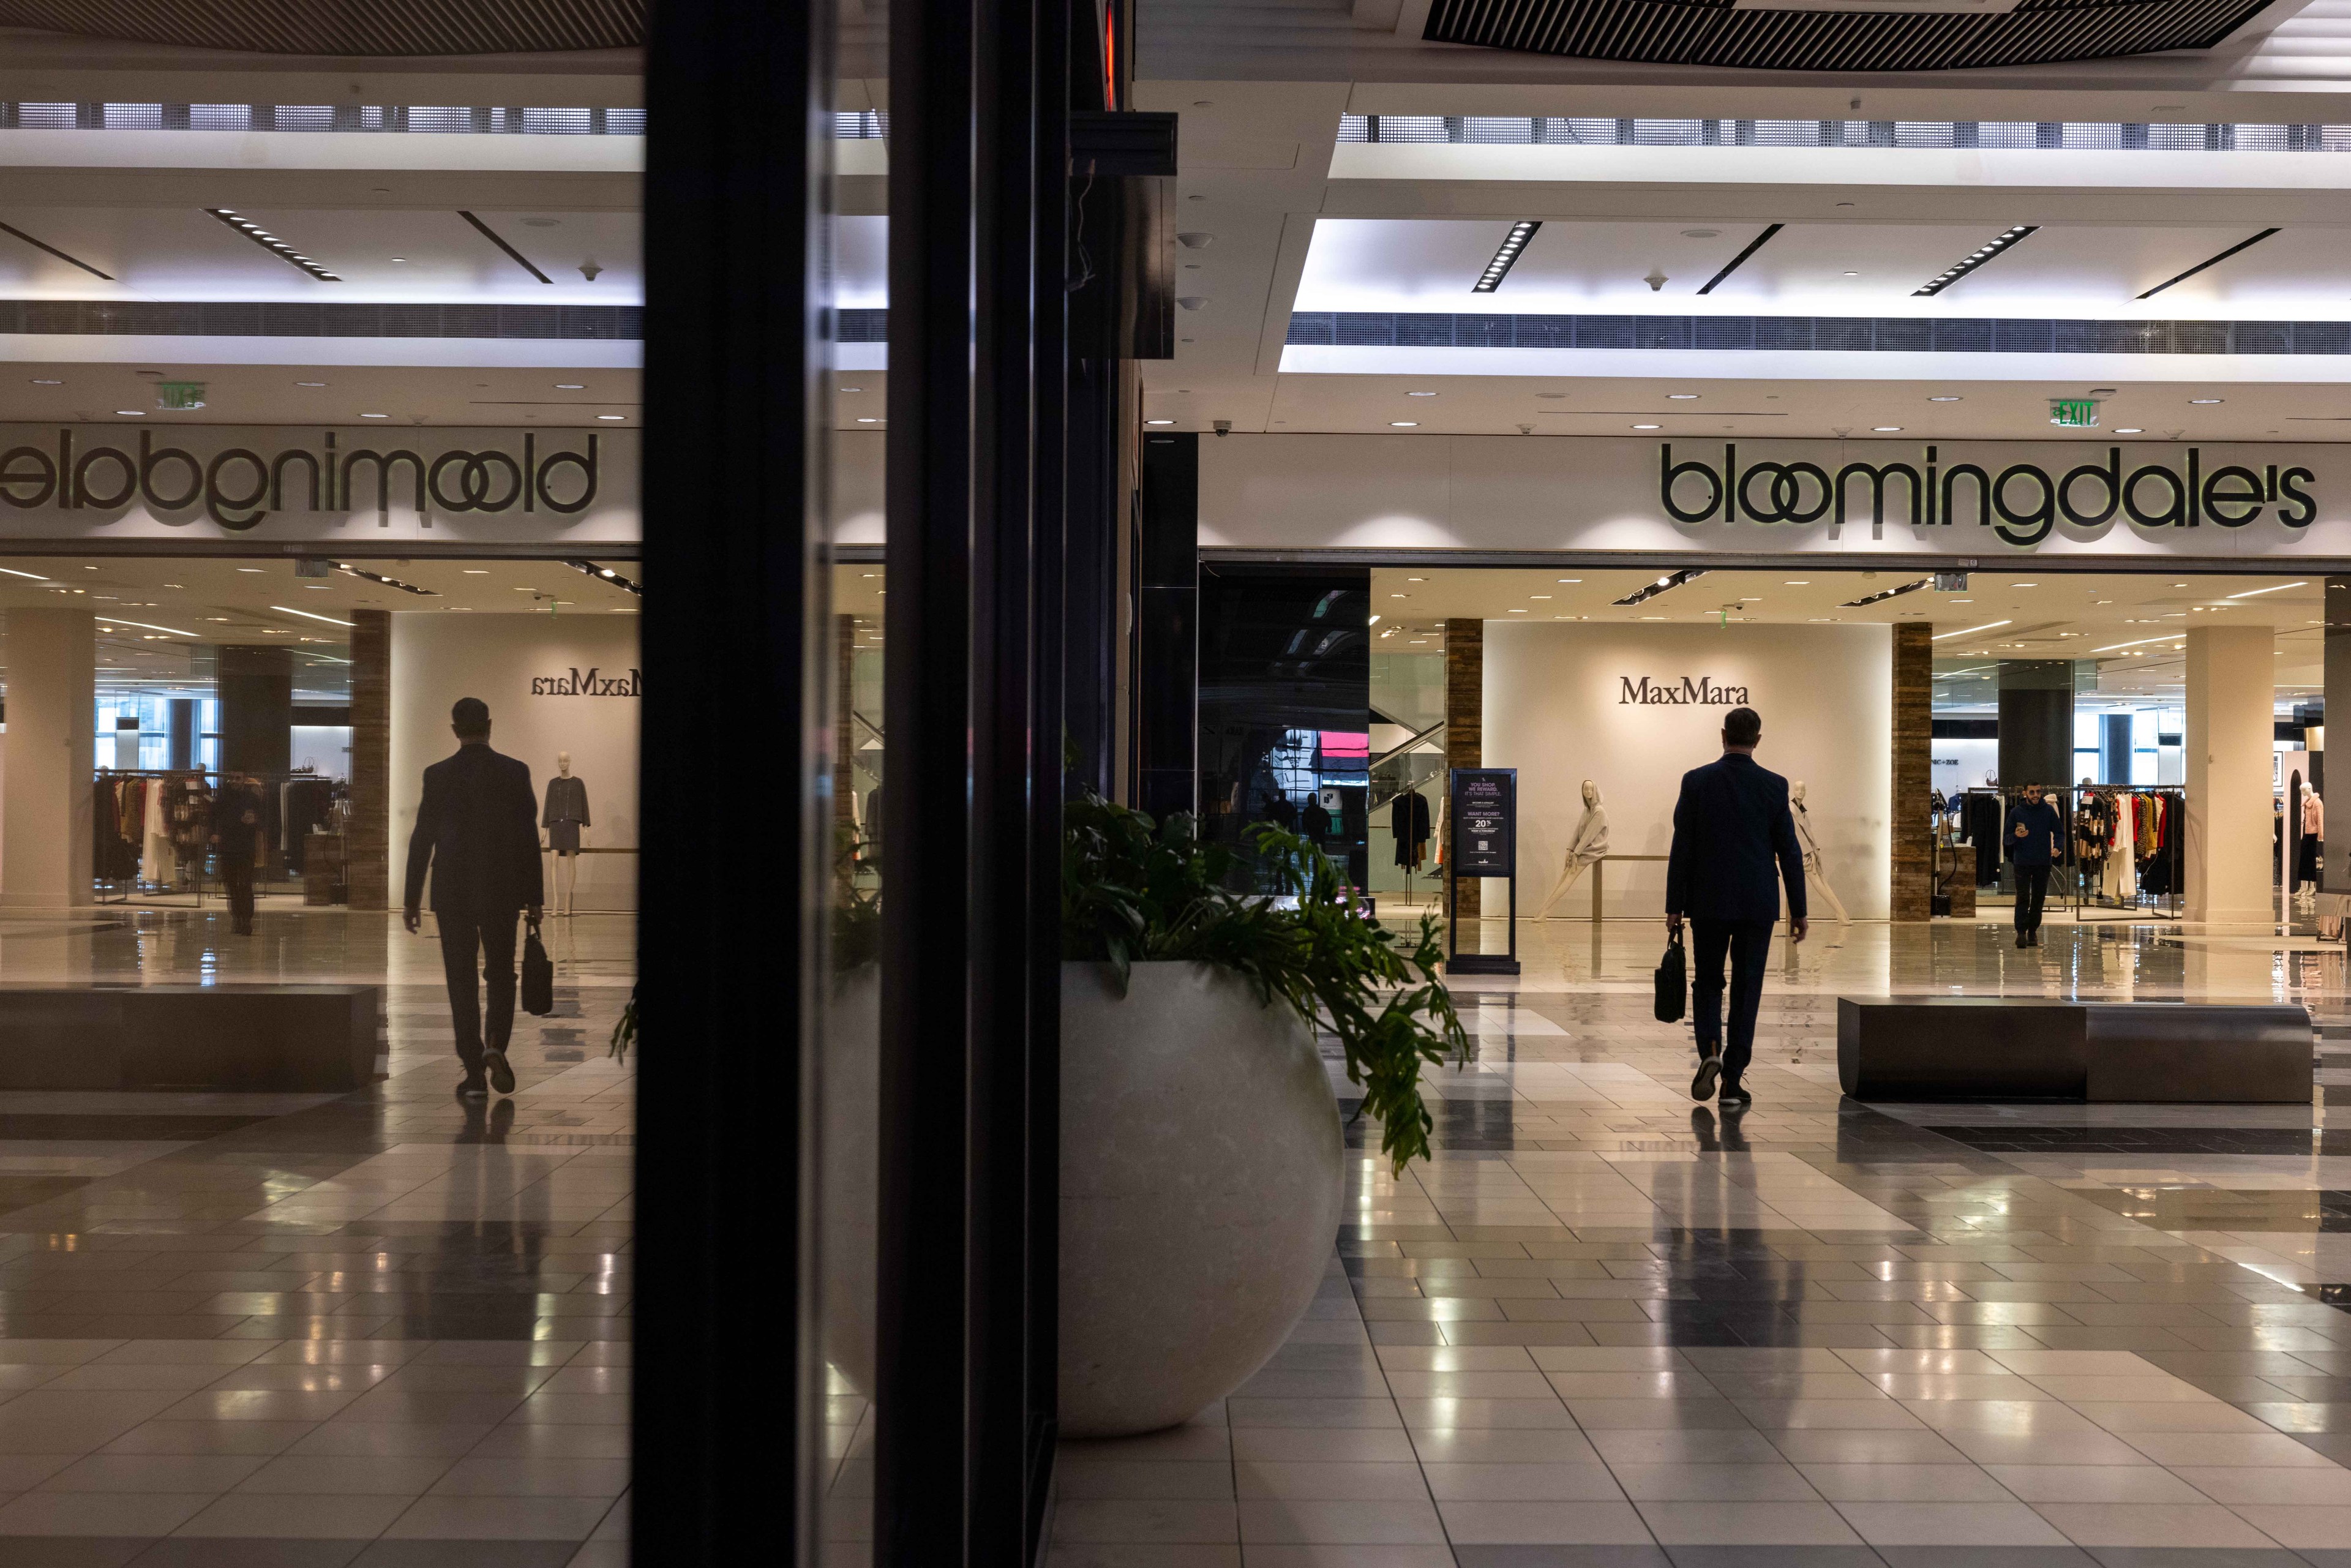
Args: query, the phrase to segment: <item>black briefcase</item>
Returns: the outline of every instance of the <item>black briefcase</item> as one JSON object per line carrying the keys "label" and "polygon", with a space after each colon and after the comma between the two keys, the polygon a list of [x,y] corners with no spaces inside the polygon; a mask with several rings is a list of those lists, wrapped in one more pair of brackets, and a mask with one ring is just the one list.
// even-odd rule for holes
{"label": "black briefcase", "polygon": [[1688,990],[1687,957],[1681,933],[1677,928],[1671,935],[1665,953],[1655,972],[1655,1016],[1658,1021],[1670,1023],[1681,1020],[1685,1015]]}
{"label": "black briefcase", "polygon": [[552,965],[535,925],[528,928],[521,961],[519,1004],[526,1013],[535,1016],[549,1016],[554,1010]]}

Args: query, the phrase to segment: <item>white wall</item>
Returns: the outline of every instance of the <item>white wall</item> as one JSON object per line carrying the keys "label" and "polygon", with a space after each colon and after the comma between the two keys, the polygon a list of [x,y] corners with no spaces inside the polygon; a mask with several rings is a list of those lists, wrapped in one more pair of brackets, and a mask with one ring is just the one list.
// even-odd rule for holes
{"label": "white wall", "polygon": [[1931,743],[1930,787],[1949,795],[1985,785],[1987,775],[1998,778],[1998,740],[1994,738],[1935,738]]}
{"label": "white wall", "polygon": [[[1620,677],[1649,675],[1656,684],[1704,675],[1719,685],[1745,686],[1765,726],[1758,763],[1808,786],[1808,805],[1831,883],[1855,918],[1885,919],[1888,913],[1891,689],[1890,632],[1885,626],[1680,626],[1519,624],[1488,622],[1484,653],[1484,762],[1520,769],[1520,905],[1527,915],[1547,896],[1583,810],[1580,785],[1587,777],[1600,784],[1609,814],[1612,854],[1666,854],[1681,773],[1718,758],[1723,707],[1623,704]],[[1661,862],[1608,866],[1605,915],[1661,916],[1665,868]],[[1587,882],[1569,894],[1553,915],[1585,915],[1590,907]],[[1489,914],[1502,910],[1506,884],[1494,881],[1484,894]]]}
{"label": "white wall", "polygon": [[2262,923],[2273,918],[2271,896],[2273,858],[2274,636],[2266,626],[2193,629],[2188,633],[2185,747],[2186,800],[2186,919],[2218,923]]}
{"label": "white wall", "polygon": [[0,856],[0,904],[16,907],[56,907],[88,904],[93,900],[92,873],[95,633],[91,613],[75,609],[10,610],[5,618],[7,712],[13,743],[6,751],[5,856]]}
{"label": "white wall", "polygon": [[[635,847],[638,842],[638,742],[641,697],[532,695],[533,677],[569,679],[575,669],[626,681],[641,664],[638,619],[632,615],[464,614],[422,612],[392,616],[391,856],[393,898],[401,896],[408,839],[414,824],[423,768],[455,749],[448,716],[457,698],[476,695],[491,708],[494,748],[528,763],[543,809],[545,780],[555,771],[558,750],[570,751],[573,773],[586,784],[591,823],[582,841],[592,848]],[[581,912],[635,908],[636,855],[592,854],[581,857],[576,907]],[[552,856],[547,858],[552,894]]]}

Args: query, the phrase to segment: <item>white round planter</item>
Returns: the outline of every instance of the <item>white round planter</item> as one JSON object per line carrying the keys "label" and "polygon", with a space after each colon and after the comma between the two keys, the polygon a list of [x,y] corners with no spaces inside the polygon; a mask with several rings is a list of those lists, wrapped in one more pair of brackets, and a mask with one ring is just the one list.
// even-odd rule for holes
{"label": "white round planter", "polygon": [[1105,964],[1062,966],[1059,1416],[1063,1436],[1092,1438],[1153,1431],[1183,1422],[1246,1381],[1280,1345],[1313,1300],[1331,1255],[1343,1202],[1343,1142],[1336,1103],[1310,1033],[1285,1006],[1263,1007],[1247,980],[1205,964],[1137,963],[1123,999]]}

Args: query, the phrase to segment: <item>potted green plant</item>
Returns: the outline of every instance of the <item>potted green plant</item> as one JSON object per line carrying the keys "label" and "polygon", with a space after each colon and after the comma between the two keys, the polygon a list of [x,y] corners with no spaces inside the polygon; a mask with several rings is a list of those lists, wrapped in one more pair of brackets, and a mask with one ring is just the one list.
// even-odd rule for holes
{"label": "potted green plant", "polygon": [[1087,794],[1066,808],[1062,894],[1063,945],[1060,1421],[1064,1434],[1103,1437],[1179,1424],[1238,1385],[1277,1350],[1312,1300],[1326,1270],[1342,1204],[1343,1139],[1332,1084],[1315,1041],[1318,1029],[1332,1034],[1394,1170],[1427,1153],[1432,1119],[1418,1090],[1422,1067],[1467,1058],[1467,1040],[1438,973],[1439,922],[1428,915],[1403,939],[1364,915],[1338,870],[1311,842],[1267,823],[1247,830],[1263,886],[1247,894],[1227,887],[1234,856],[1202,839],[1188,814],[1158,820]]}

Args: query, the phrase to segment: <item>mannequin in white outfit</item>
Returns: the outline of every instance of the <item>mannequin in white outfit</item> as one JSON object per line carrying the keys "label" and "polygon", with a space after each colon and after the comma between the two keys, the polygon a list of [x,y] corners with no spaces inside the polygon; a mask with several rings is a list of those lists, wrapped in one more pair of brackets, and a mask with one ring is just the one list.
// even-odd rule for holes
{"label": "mannequin in white outfit", "polygon": [[1566,852],[1558,882],[1535,918],[1547,918],[1552,908],[1580,878],[1582,873],[1606,854],[1608,848],[1608,823],[1600,791],[1595,782],[1586,779],[1581,788],[1585,809]]}
{"label": "mannequin in white outfit", "polygon": [[1822,853],[1811,827],[1805,801],[1806,786],[1800,779],[1793,782],[1791,790],[1791,806],[1808,886],[1825,899],[1840,924],[1851,925],[1847,912],[1825,877]]}

